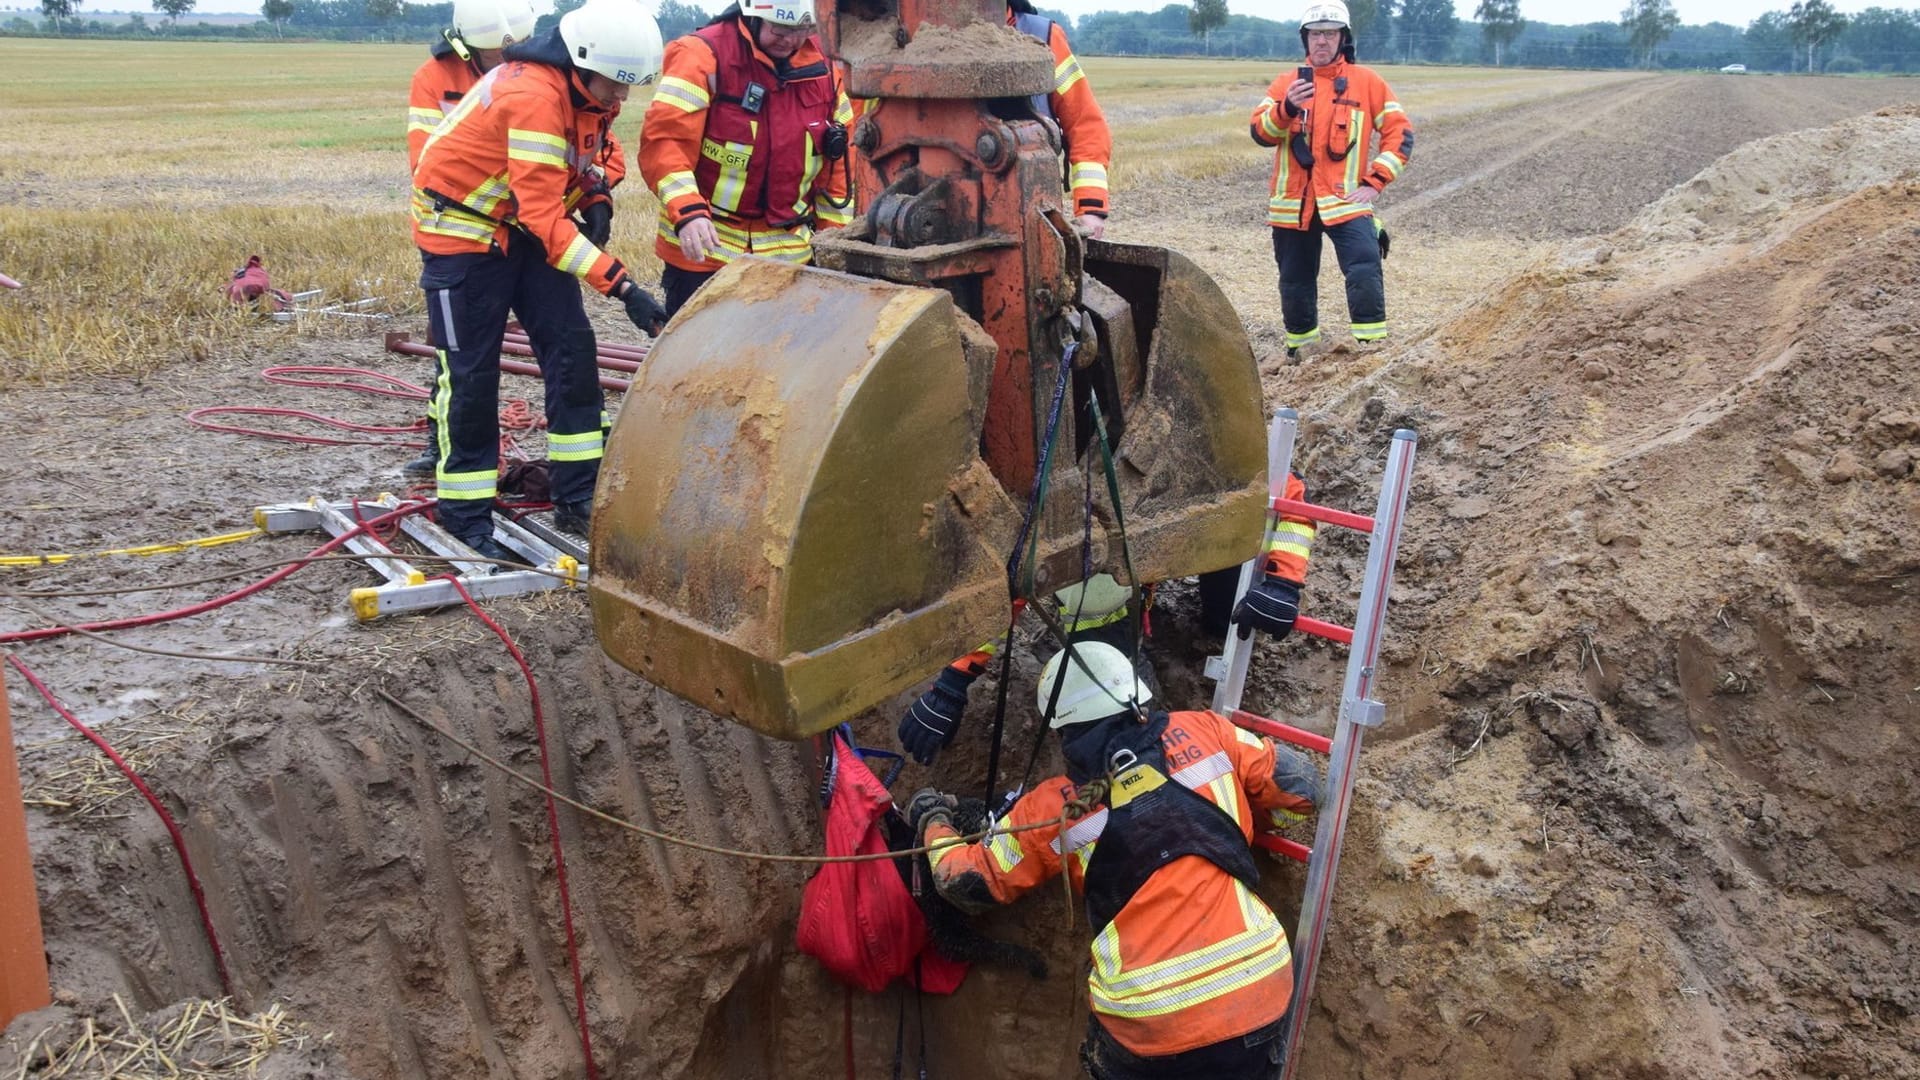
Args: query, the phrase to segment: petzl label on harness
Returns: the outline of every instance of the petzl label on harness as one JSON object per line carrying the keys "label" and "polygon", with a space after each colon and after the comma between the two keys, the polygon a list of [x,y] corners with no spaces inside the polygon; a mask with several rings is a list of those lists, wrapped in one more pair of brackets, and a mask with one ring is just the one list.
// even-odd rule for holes
{"label": "petzl label on harness", "polygon": [[1108,803],[1109,807],[1116,810],[1126,805],[1134,799],[1157,789],[1167,782],[1167,777],[1149,764],[1139,763],[1128,767],[1115,774],[1111,785]]}

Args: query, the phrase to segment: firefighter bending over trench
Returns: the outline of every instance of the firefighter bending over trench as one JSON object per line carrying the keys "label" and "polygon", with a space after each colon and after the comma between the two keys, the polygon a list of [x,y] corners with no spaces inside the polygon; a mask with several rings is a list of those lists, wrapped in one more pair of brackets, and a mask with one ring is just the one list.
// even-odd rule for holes
{"label": "firefighter bending over trench", "polygon": [[[970,913],[1013,901],[1065,871],[1083,894],[1093,929],[1089,1028],[1080,1058],[1093,1080],[1145,1080],[1152,1077],[1203,1076],[1225,1080],[1267,1080],[1279,1076],[1284,1052],[1284,1022],[1293,986],[1289,943],[1276,916],[1254,893],[1259,870],[1249,847],[1257,813],[1280,825],[1299,820],[1319,806],[1324,788],[1313,763],[1208,711],[1147,711],[1152,695],[1124,654],[1106,643],[1087,642],[1053,656],[1040,676],[1037,707],[1061,738],[1068,773],[1042,781],[1014,805],[1003,825],[1032,828],[965,844],[950,821],[956,799],[931,788],[915,794],[906,810],[921,842],[935,847],[928,860],[940,895]],[[1086,798],[1088,813],[1073,821],[1063,813],[1088,785],[1104,779],[1110,786],[1104,798]]]}

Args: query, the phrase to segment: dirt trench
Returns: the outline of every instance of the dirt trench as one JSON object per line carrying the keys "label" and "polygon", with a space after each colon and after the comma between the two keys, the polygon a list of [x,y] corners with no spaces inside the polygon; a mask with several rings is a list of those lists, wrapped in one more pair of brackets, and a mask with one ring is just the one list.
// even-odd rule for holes
{"label": "dirt trench", "polygon": [[[1338,350],[1267,370],[1269,399],[1305,405],[1301,466],[1320,502],[1366,506],[1388,431],[1414,426],[1423,440],[1386,652],[1390,724],[1371,745],[1304,1057],[1314,1077],[1917,1077],[1916,741],[1920,366],[1912,361],[1920,310],[1920,118],[1907,109],[1752,145],[1711,166],[1608,236],[1560,243],[1459,314],[1389,351]],[[380,687],[528,772],[539,768],[526,690],[495,638],[455,612],[361,629],[332,614],[359,573],[333,564],[253,604],[125,637],[134,643],[286,653],[324,662],[320,671],[200,670],[72,639],[22,652],[87,718],[145,750],[149,776],[183,814],[243,1002],[282,1001],[334,1037],[284,1075],[555,1077],[581,1074],[545,811],[537,797],[382,704]],[[607,1077],[810,1077],[844,1072],[847,998],[789,944],[803,871],[672,850],[562,811],[595,1054]],[[559,786],[622,817],[711,842],[791,852],[818,843],[806,753],[695,712],[607,662],[593,643],[578,596],[493,604],[540,678]],[[286,454],[268,472],[251,442],[200,458],[169,449],[169,490],[155,490],[142,446],[180,446],[176,402],[257,398],[251,359],[148,385],[26,392],[13,401],[18,441],[41,469],[0,479],[11,504],[42,509],[0,527],[6,550],[53,550],[127,538],[128,521],[183,508],[213,521],[253,503],[377,488],[401,454],[381,448]],[[10,1047],[61,1015],[105,1015],[113,992],[148,1010],[219,989],[176,865],[146,812],[121,802],[88,816],[35,809],[31,828],[60,1007],[9,1029]],[[1044,950],[1050,978],[980,969],[954,999],[854,998],[851,1046],[858,1076],[888,1070],[902,1027],[910,1064],[923,1035],[934,1075],[1068,1077],[1081,1024],[1080,941],[1058,896],[1040,896],[987,922],[988,931]],[[1337,705],[1339,653],[1292,639],[1258,654],[1249,704],[1325,729]],[[31,799],[80,750],[38,702],[8,681]],[[1155,616],[1167,700],[1199,700],[1191,595],[1174,586]],[[1322,617],[1349,619],[1359,548],[1333,533],[1320,545],[1310,603]],[[114,581],[155,581],[305,550],[308,541],[281,537],[165,565],[114,566]],[[932,778],[977,784],[985,731],[976,724]],[[88,471],[58,455],[79,426],[108,448]],[[1275,864],[1266,887],[1285,918],[1298,876]],[[97,598],[38,601],[70,617],[121,609]],[[865,741],[887,746],[893,717],[884,709],[859,725]],[[401,410],[383,402],[338,410],[390,422]],[[9,583],[73,584],[70,572],[48,568]],[[380,367],[372,345],[325,347]],[[909,768],[895,790],[908,793],[930,774]]]}

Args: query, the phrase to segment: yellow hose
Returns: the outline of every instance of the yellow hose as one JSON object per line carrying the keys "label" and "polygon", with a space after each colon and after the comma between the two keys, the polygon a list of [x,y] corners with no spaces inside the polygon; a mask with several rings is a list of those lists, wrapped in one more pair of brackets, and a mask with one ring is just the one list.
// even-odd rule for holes
{"label": "yellow hose", "polygon": [[167,543],[155,544],[85,553],[0,556],[0,567],[25,567],[59,565],[75,559],[117,555],[147,556],[174,553],[194,548],[208,548],[247,540],[265,534],[264,528],[255,527],[240,531]]}

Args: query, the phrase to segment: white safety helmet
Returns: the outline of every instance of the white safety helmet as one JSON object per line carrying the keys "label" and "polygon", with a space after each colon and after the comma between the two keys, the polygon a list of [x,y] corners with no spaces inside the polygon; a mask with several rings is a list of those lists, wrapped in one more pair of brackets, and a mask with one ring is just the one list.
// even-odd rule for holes
{"label": "white safety helmet", "polygon": [[1074,584],[1055,592],[1054,600],[1062,619],[1084,621],[1108,616],[1126,606],[1131,599],[1132,589],[1122,585],[1109,573],[1096,573],[1085,582]]}
{"label": "white safety helmet", "polygon": [[[1137,677],[1133,665],[1119,649],[1101,642],[1074,644],[1071,656],[1065,648],[1055,655],[1043,669],[1037,689],[1037,708],[1054,729],[1105,718],[1151,700],[1151,690]],[[1059,685],[1057,703],[1054,699],[1056,681]],[[1048,713],[1049,702],[1055,702],[1052,714]]]}
{"label": "white safety helmet", "polygon": [[529,38],[534,30],[536,16],[529,0],[453,0],[453,24],[448,36],[459,40],[470,49],[498,49]]}
{"label": "white safety helmet", "polygon": [[1347,5],[1341,0],[1314,0],[1305,8],[1299,27],[1303,31],[1311,29],[1350,29],[1350,19]]}
{"label": "white safety helmet", "polygon": [[739,7],[743,17],[756,17],[778,25],[791,27],[816,25],[813,0],[739,0]]}
{"label": "white safety helmet", "polygon": [[647,85],[660,75],[663,53],[662,37],[654,16],[636,0],[591,0],[562,16],[557,27],[575,67],[630,85]]}

